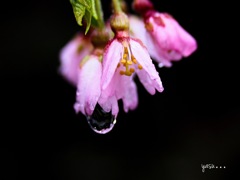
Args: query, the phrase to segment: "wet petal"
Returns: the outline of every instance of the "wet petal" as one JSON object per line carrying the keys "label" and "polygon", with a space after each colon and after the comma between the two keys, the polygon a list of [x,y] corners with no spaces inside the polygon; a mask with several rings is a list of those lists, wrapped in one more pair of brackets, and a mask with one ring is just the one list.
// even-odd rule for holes
{"label": "wet petal", "polygon": [[137,107],[138,103],[138,98],[137,87],[134,81],[132,80],[129,85],[125,93],[125,94],[122,99],[123,99],[124,111],[127,113],[129,109],[132,110],[133,110]]}
{"label": "wet petal", "polygon": [[149,76],[146,72],[145,70],[140,70],[136,72],[138,73],[137,74],[140,81],[148,92],[152,95],[154,95],[156,91],[155,92],[155,88],[152,84],[152,82]]}
{"label": "wet petal", "polygon": [[154,60],[159,63],[162,64],[161,67],[163,66],[167,67],[171,67],[172,65],[172,63],[171,63],[169,58],[168,57],[164,57],[164,51],[160,48],[158,47],[156,42],[155,42],[156,40],[151,37],[149,33],[145,36],[147,36],[147,40],[146,44],[148,51],[150,55],[153,59]]}
{"label": "wet petal", "polygon": [[[197,44],[195,39],[184,29],[181,26],[172,16],[166,13],[163,13],[155,12],[145,21],[151,24],[153,30],[147,32],[150,34],[150,38],[148,38],[148,42],[147,45],[148,47],[152,45],[153,48],[149,48],[150,55],[157,61],[165,66],[171,67],[171,61],[178,61],[182,59],[184,57],[186,57],[193,53],[197,48]],[[169,61],[169,63],[166,62]]]}
{"label": "wet petal", "polygon": [[87,115],[91,115],[96,105],[100,95],[101,91],[100,87],[100,83],[102,71],[102,67],[100,62],[99,61],[97,56],[96,56],[91,55],[89,59],[82,67],[79,71],[77,91],[76,102],[74,106],[76,111],[77,112],[81,111],[83,114]]}
{"label": "wet petal", "polygon": [[[78,35],[69,42],[61,49],[60,54],[60,64],[59,71],[62,76],[71,83],[75,86],[77,86],[78,68],[80,62],[83,58],[85,56],[89,54],[93,48],[90,42],[82,37],[81,33],[80,35]],[[84,47],[83,45],[84,43]]]}
{"label": "wet petal", "polygon": [[196,51],[197,47],[197,43],[195,39],[196,38],[192,38],[194,37],[192,36],[178,24],[179,23],[175,22],[176,23],[176,27],[178,27],[179,40],[181,43],[181,47],[180,45],[179,50],[183,55],[185,57],[186,57],[190,55],[195,51]]}
{"label": "wet petal", "polygon": [[[158,72],[157,72],[155,67],[147,51],[141,44],[134,40],[130,40],[130,41],[132,52],[135,57],[140,65],[142,65],[144,71],[145,69],[146,73],[146,77],[150,79],[147,81],[151,81],[151,83],[154,87],[155,88],[160,92],[164,91],[163,90],[162,82],[161,81]],[[143,81],[145,82],[146,80],[144,79]],[[140,80],[141,82],[141,78],[140,76]],[[142,71],[141,69],[140,71]],[[151,92],[153,92],[152,90]]]}
{"label": "wet petal", "polygon": [[110,82],[106,88],[104,89],[102,89],[101,96],[101,101],[102,103],[108,100],[110,97],[115,96],[116,96],[117,99],[120,99],[118,98],[119,96],[118,91],[121,91],[121,78],[123,78],[120,74],[118,70],[114,73],[114,74]]}
{"label": "wet petal", "polygon": [[119,111],[119,109],[117,100],[115,96],[112,96],[110,97],[106,100],[107,101],[103,100],[100,96],[100,98],[98,102],[101,107],[102,107],[105,112],[110,112],[111,110],[113,116],[114,115],[116,117]]}
{"label": "wet petal", "polygon": [[102,86],[102,89],[108,88],[107,87],[111,81],[112,78],[114,74],[118,63],[121,57],[122,48],[122,44],[116,40],[112,40],[114,41],[109,42],[109,44],[105,50],[103,57],[103,73],[101,82]]}
{"label": "wet petal", "polygon": [[[117,99],[122,99],[123,97],[123,95],[124,97],[127,90],[128,92],[129,86],[131,83],[132,81],[133,83],[132,77],[134,76],[119,75],[119,78],[117,80],[117,86],[115,91]],[[116,72],[116,74],[121,74],[118,72]]]}
{"label": "wet petal", "polygon": [[165,29],[168,34],[169,38],[169,49],[171,49],[175,50],[180,53],[184,56],[188,56],[194,52],[196,50],[197,46],[196,40],[184,29],[183,28],[175,19],[168,15],[164,13],[159,13],[162,18],[166,23],[166,29]]}
{"label": "wet petal", "polygon": [[116,116],[114,117],[116,118],[119,111],[118,101],[117,100],[115,96],[113,96],[111,100],[112,102],[112,115]]}

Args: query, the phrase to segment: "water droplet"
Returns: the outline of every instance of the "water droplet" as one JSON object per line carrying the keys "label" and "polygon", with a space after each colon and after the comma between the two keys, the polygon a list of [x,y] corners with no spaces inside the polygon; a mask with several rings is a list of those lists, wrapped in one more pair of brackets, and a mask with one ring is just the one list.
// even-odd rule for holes
{"label": "water droplet", "polygon": [[105,112],[99,104],[97,104],[92,115],[91,116],[87,116],[87,120],[89,125],[94,132],[101,134],[105,134],[111,131],[114,126],[116,123],[115,115],[114,117],[111,112]]}

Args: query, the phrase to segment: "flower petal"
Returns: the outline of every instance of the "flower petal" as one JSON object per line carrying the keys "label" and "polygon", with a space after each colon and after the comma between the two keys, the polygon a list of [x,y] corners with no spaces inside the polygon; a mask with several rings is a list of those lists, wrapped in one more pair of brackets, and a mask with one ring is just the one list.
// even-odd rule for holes
{"label": "flower petal", "polygon": [[100,62],[99,61],[97,56],[91,55],[89,59],[82,67],[78,72],[79,73],[78,80],[77,92],[76,101],[74,107],[76,111],[77,112],[81,111],[84,115],[91,115],[93,112],[101,93],[100,84],[102,71],[102,67]]}
{"label": "flower petal", "polygon": [[60,62],[60,64],[59,71],[62,76],[72,84],[75,86],[77,86],[78,69],[79,64],[83,57],[89,54],[93,48],[91,43],[87,40],[84,38],[82,34],[75,36],[70,42],[69,42],[64,46],[60,52],[60,58],[59,56]]}
{"label": "flower petal", "polygon": [[161,68],[163,66],[167,67],[171,67],[172,65],[172,63],[171,63],[169,58],[165,57],[164,58],[164,53],[162,49],[158,47],[156,42],[155,42],[156,40],[152,38],[152,37],[149,33],[145,36],[147,36],[146,46],[147,46],[148,51],[150,55],[153,59],[154,60],[160,64],[161,64]]}
{"label": "flower petal", "polygon": [[177,48],[179,48],[179,52],[181,52],[182,53],[184,57],[186,57],[190,55],[195,51],[196,51],[197,47],[197,43],[195,39],[196,38],[194,38],[175,21],[176,25],[177,28],[178,26],[177,32],[178,30],[179,40],[181,42],[181,46],[179,47]]}
{"label": "flower petal", "polygon": [[[170,33],[168,36],[169,36],[170,47],[180,53],[184,56],[188,56],[194,52],[196,50],[197,46],[196,40],[184,29],[183,28],[174,18],[170,17],[164,13],[159,13],[162,18],[167,24],[166,31]],[[169,31],[171,27],[172,31],[169,32]]]}
{"label": "flower petal", "polygon": [[116,71],[113,76],[110,82],[106,88],[104,90],[103,88],[101,94],[101,98],[100,98],[102,103],[107,101],[110,97],[115,96],[116,96],[117,93],[115,92],[121,89],[120,86],[119,82],[121,82],[121,78],[122,78],[120,74],[121,73],[119,73]]}
{"label": "flower petal", "polygon": [[[154,27],[154,31],[152,32],[152,36],[157,40],[158,46],[167,51],[175,51],[175,53],[171,54],[166,53],[165,55],[169,55],[170,60],[177,60],[181,59],[179,56],[180,54],[184,56],[188,56],[196,50],[197,46],[196,40],[184,29],[182,27],[174,18],[169,15],[165,13],[160,13],[156,12],[154,16],[155,17],[160,18],[164,22],[165,26],[160,26],[155,23],[154,22],[154,18],[150,18],[152,22]],[[174,55],[179,55],[177,56],[172,56]]]}
{"label": "flower petal", "polygon": [[115,39],[113,41],[109,42],[109,44],[106,48],[103,57],[103,73],[101,82],[102,88],[103,89],[107,88],[114,74],[118,63],[121,57],[122,49],[123,49],[122,44]]}
{"label": "flower petal", "polygon": [[[152,82],[151,83],[155,89],[156,88],[159,92],[162,92],[163,90],[163,88],[161,80],[157,71],[147,51],[141,44],[136,41],[132,39],[131,38],[130,43],[132,52],[135,57],[140,65],[143,67],[143,70],[139,70],[141,71],[145,70],[146,72],[145,74],[147,78],[150,78],[147,80]],[[139,77],[140,79],[141,82],[141,77]],[[148,75],[149,77],[147,77]],[[145,81],[144,79],[143,81]]]}
{"label": "flower petal", "polygon": [[116,116],[114,117],[116,118],[118,114],[119,111],[118,102],[115,96],[114,95],[111,99],[112,105],[112,115]]}
{"label": "flower petal", "polygon": [[145,25],[142,19],[138,18],[137,16],[131,15],[130,17],[129,15],[130,27],[130,35],[141,40],[146,47],[151,57],[156,61],[164,66],[169,67],[171,67],[172,63],[168,60],[170,59],[166,59],[163,55],[164,54],[161,49],[156,46],[157,43],[155,41],[152,37],[146,30]]}
{"label": "flower petal", "polygon": [[140,81],[148,92],[152,95],[154,95],[156,91],[155,92],[155,88],[152,84],[152,82],[148,74],[145,70],[138,70],[137,73],[138,77]]}
{"label": "flower petal", "polygon": [[117,96],[112,96],[110,97],[105,101],[106,100],[101,98],[101,96],[98,102],[101,107],[102,107],[105,112],[110,112],[111,110],[112,115],[114,115],[116,117],[119,111],[118,103],[116,97]]}
{"label": "flower petal", "polygon": [[123,100],[124,110],[127,113],[129,109],[132,110],[133,110],[137,107],[138,103],[138,98],[137,87],[134,81],[133,80],[129,83],[128,88],[125,93],[122,99]]}

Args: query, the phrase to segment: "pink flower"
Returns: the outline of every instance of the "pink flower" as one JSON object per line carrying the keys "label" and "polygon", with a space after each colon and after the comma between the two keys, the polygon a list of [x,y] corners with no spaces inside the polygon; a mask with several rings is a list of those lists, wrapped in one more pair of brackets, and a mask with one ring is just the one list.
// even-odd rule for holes
{"label": "pink flower", "polygon": [[159,13],[155,11],[148,11],[145,15],[145,26],[150,36],[148,36],[149,42],[147,42],[147,45],[151,44],[152,46],[150,54],[153,54],[154,58],[160,63],[168,67],[172,66],[171,61],[179,60],[190,55],[197,49],[197,45],[196,41],[187,31],[183,29],[175,19],[170,15],[166,13]]}
{"label": "pink flower", "polygon": [[137,87],[134,81],[133,80],[133,74],[131,77],[127,76],[120,76],[118,75],[120,74],[116,73],[113,78],[108,87],[104,90],[102,90],[102,93],[99,102],[105,111],[109,111],[110,108],[113,108],[114,103],[113,102],[111,106],[106,102],[110,100],[109,99],[113,98],[114,101],[116,101],[120,99],[122,99],[124,108],[124,112],[128,112],[130,108],[130,110],[134,110],[137,106],[138,104],[138,100]]}
{"label": "pink flower", "polygon": [[160,67],[164,66],[169,67],[172,65],[171,62],[172,59],[166,58],[163,56],[164,52],[161,48],[157,47],[157,45],[155,41],[154,41],[149,33],[145,27],[144,21],[138,17],[133,15],[132,14],[129,18],[131,26],[130,29],[130,35],[134,37],[138,37],[147,47],[149,53],[152,58],[159,63],[159,67]]}
{"label": "pink flower", "polygon": [[[102,48],[97,48],[92,45],[90,38],[96,38],[96,34],[94,34],[95,30],[91,35],[87,37],[82,34],[79,34],[72,39],[61,51],[60,56],[60,62],[61,62],[59,70],[62,76],[70,82],[77,87],[76,100],[74,107],[76,113],[80,112],[87,116],[91,116],[99,100],[101,94],[101,90],[100,85],[102,73],[102,56],[103,52]],[[112,115],[117,116],[118,112],[118,103],[115,97],[108,99],[105,103],[106,104],[98,103],[104,107],[102,107],[105,112],[109,112],[112,111]],[[101,44],[97,44],[97,46],[101,46]]]}
{"label": "pink flower", "polygon": [[140,38],[147,47],[151,57],[159,63],[159,67],[165,66],[170,68],[172,65],[172,61],[177,61],[192,54],[197,48],[197,44],[195,39],[185,30],[181,27],[179,23],[170,15],[166,13],[161,13],[154,11],[152,3],[148,0],[134,0],[133,5],[134,9],[139,12],[143,16],[144,22],[139,18],[135,16],[130,16],[130,22],[131,26],[130,28],[133,36]]}
{"label": "pink flower", "polygon": [[79,64],[83,58],[87,55],[89,55],[93,48],[93,47],[90,41],[87,37],[82,34],[77,34],[73,39],[64,46],[60,52],[60,66],[59,71],[62,76],[72,84],[77,87],[78,70]]}
{"label": "pink flower", "polygon": [[129,37],[127,32],[123,31],[117,33],[115,37],[107,46],[103,55],[103,73],[101,81],[102,93],[101,97],[101,101],[104,102],[110,97],[116,97],[117,100],[122,99],[124,104],[124,109],[126,112],[130,109],[135,109],[138,103],[137,89],[135,84],[133,80],[135,73],[138,75],[140,81],[144,86],[149,93],[153,95],[156,88],[159,92],[163,92],[163,88],[162,83],[153,63],[145,47],[140,40]]}
{"label": "pink flower", "polygon": [[92,114],[98,101],[101,94],[101,90],[100,85],[102,73],[102,65],[100,61],[99,62],[99,57],[95,55],[89,55],[91,56],[86,56],[79,66],[79,64],[76,68],[78,69],[78,78],[76,98],[76,103],[74,104],[74,108],[77,113],[80,111],[83,114],[88,116]]}
{"label": "pink flower", "polygon": [[95,48],[91,54],[92,55],[85,56],[85,57],[81,62],[77,69],[78,69],[78,75],[76,99],[76,103],[74,104],[74,108],[76,112],[76,113],[80,112],[88,117],[91,116],[97,104],[98,103],[103,110],[107,113],[111,112],[112,115],[116,118],[119,111],[118,104],[116,97],[111,97],[106,100],[103,103],[102,98],[101,82],[102,72],[102,58],[103,50],[98,48]]}
{"label": "pink flower", "polygon": [[77,86],[76,101],[74,105],[74,110],[75,108],[76,113],[80,112],[86,116],[88,123],[92,130],[96,132],[101,134],[105,134],[112,130],[116,122],[116,118],[119,110],[118,105],[117,99],[113,96],[107,99],[103,104],[100,100],[101,92],[101,86],[102,66],[101,62],[102,56],[102,50],[96,48],[91,55],[84,58],[80,64],[78,71],[78,81]]}

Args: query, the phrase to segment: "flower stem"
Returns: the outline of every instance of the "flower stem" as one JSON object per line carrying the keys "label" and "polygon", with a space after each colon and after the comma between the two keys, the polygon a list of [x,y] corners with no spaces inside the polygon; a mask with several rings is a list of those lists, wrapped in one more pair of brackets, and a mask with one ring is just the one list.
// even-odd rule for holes
{"label": "flower stem", "polygon": [[114,13],[118,13],[122,12],[121,5],[120,1],[118,0],[112,0],[114,11]]}
{"label": "flower stem", "polygon": [[100,0],[95,0],[95,6],[98,18],[100,29],[103,29],[105,24],[104,21],[103,12],[101,2]]}

